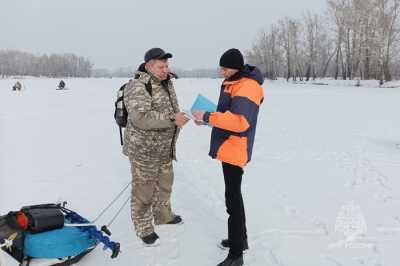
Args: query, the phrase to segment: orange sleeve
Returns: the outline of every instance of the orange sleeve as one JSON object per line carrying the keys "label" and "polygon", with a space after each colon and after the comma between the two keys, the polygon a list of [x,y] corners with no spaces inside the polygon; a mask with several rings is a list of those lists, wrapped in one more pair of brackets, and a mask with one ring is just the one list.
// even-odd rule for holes
{"label": "orange sleeve", "polygon": [[226,113],[216,112],[210,113],[209,118],[209,124],[215,127],[230,131],[237,133],[245,132],[250,126],[246,118],[242,115],[235,114],[229,111],[224,112]]}
{"label": "orange sleeve", "polygon": [[259,106],[262,102],[263,94],[261,87],[254,81],[244,80],[232,94],[232,100],[230,109],[223,113],[219,112],[205,113],[205,121],[215,127],[237,133],[241,133],[247,131],[251,125],[255,124]]}

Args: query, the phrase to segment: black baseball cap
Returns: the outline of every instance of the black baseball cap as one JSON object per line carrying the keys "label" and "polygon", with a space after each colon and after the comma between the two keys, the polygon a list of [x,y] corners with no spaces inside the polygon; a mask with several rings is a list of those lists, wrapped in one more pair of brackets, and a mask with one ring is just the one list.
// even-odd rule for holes
{"label": "black baseball cap", "polygon": [[146,63],[153,59],[168,59],[173,57],[174,56],[170,53],[166,53],[163,49],[159,48],[153,48],[149,50],[145,53],[144,59]]}

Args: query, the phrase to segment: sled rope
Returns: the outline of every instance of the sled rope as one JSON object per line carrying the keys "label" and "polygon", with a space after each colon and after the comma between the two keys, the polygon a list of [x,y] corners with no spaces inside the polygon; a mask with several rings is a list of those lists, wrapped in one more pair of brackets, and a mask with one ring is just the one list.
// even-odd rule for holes
{"label": "sled rope", "polygon": [[131,185],[132,181],[130,181],[125,187],[110,203],[106,208],[102,210],[100,214],[92,221],[91,222],[91,223],[95,223],[111,208],[115,203],[123,194],[129,187]]}

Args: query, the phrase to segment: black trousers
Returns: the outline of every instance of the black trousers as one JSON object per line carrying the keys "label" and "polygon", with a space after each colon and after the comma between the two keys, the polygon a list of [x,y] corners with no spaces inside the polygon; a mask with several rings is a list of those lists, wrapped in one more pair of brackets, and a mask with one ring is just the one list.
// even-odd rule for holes
{"label": "black trousers", "polygon": [[235,258],[239,256],[243,255],[243,246],[244,242],[247,238],[246,220],[243,200],[241,190],[242,177],[244,172],[242,168],[237,166],[226,163],[222,163],[222,165],[225,183],[225,200],[226,204],[227,212],[229,216],[228,221],[228,238],[230,246],[229,256]]}

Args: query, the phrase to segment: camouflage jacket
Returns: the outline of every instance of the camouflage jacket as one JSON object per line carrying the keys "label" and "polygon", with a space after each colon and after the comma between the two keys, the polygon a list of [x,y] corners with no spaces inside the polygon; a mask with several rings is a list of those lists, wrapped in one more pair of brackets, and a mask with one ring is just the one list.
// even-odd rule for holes
{"label": "camouflage jacket", "polygon": [[[175,114],[179,112],[179,107],[175,91],[171,79],[161,82],[158,78],[146,72],[138,71],[134,79],[129,82],[124,91],[124,103],[128,112],[128,121],[124,136],[124,140],[123,153],[135,161],[146,163],[167,163],[172,160],[176,160],[176,143],[179,131],[174,122]],[[152,89],[150,95],[146,88],[146,84],[150,82]]]}

